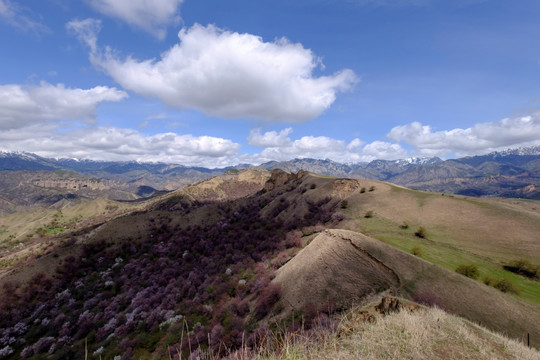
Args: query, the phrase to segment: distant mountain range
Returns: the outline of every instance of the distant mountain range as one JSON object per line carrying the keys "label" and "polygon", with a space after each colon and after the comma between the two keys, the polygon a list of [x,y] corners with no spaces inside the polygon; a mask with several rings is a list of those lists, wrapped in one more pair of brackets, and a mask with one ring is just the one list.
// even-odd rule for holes
{"label": "distant mountain range", "polygon": [[415,158],[396,160],[375,160],[369,163],[347,164],[336,163],[330,160],[299,159],[283,162],[270,162],[260,166],[266,169],[280,168],[287,171],[297,171],[301,169],[325,175],[355,178],[364,178],[385,181],[414,189],[458,194],[472,196],[495,196],[540,199],[540,146],[508,150],[480,156],[473,156],[443,161],[439,158]]}
{"label": "distant mountain range", "polygon": [[[217,169],[183,166],[178,164],[101,161],[45,158],[29,153],[0,152],[0,209],[9,212],[15,211],[17,207],[34,203],[53,207],[56,201],[64,202],[68,199],[106,197],[118,200],[134,200],[151,196],[160,191],[171,191],[192,183],[233,171],[251,167],[247,164]],[[414,189],[474,196],[495,196],[540,199],[540,146],[512,149],[480,156],[473,156],[448,160],[437,158],[414,158],[395,160],[375,160],[368,163],[340,163],[330,160],[308,159],[296,159],[288,161],[272,161],[257,166],[267,170],[279,168],[291,172],[304,170],[323,175],[352,178],[362,178],[386,181]],[[24,172],[14,177],[12,172]],[[22,196],[25,192],[33,195],[29,197]]]}

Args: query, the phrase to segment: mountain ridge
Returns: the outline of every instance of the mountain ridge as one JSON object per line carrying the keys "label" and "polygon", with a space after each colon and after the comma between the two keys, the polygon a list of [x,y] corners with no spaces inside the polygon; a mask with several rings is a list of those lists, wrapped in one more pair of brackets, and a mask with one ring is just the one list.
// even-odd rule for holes
{"label": "mountain ridge", "polygon": [[[0,152],[0,171],[48,171],[63,170],[74,171],[86,177],[102,179],[113,183],[124,184],[119,190],[131,191],[133,198],[141,198],[138,193],[139,187],[149,187],[159,191],[172,191],[187,185],[232,171],[253,167],[267,170],[280,169],[292,172],[303,170],[329,176],[351,178],[363,178],[384,181],[419,190],[475,196],[495,196],[540,199],[540,145],[531,147],[512,149],[482,155],[443,160],[437,157],[416,157],[394,160],[374,160],[368,163],[341,163],[328,159],[318,159],[304,158],[285,161],[271,161],[258,165],[241,164],[222,168],[210,168],[164,163],[148,163],[133,161],[104,161],[44,158],[30,153]],[[9,200],[9,194],[1,194]]]}

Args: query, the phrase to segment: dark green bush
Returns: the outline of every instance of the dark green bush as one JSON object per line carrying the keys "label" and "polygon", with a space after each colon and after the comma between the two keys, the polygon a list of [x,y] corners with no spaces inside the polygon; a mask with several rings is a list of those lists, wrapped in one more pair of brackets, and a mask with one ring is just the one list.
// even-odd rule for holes
{"label": "dark green bush", "polygon": [[373,217],[373,212],[374,211],[370,210],[366,212],[364,216],[364,218],[369,218]]}
{"label": "dark green bush", "polygon": [[519,290],[508,280],[504,279],[500,279],[502,280],[498,280],[493,286],[502,292],[507,293],[519,294]]}
{"label": "dark green bush", "polygon": [[479,276],[479,272],[477,266],[473,264],[469,264],[471,265],[460,265],[454,270],[458,273],[473,279],[477,279]]}
{"label": "dark green bush", "polygon": [[427,236],[427,232],[425,228],[421,226],[420,226],[415,233],[416,236],[422,238],[426,238]]}
{"label": "dark green bush", "polygon": [[532,264],[529,260],[525,259],[518,259],[516,260],[511,260],[508,264],[503,266],[504,269],[513,272],[527,277],[532,278],[538,277],[539,266]]}
{"label": "dark green bush", "polygon": [[498,280],[488,276],[487,276],[483,278],[483,283],[489,286],[492,286],[497,289],[503,292],[508,293],[519,294],[519,291],[509,280],[503,279]]}
{"label": "dark green bush", "polygon": [[411,249],[411,254],[416,255],[414,256],[422,257],[423,255],[423,251],[420,247],[416,246]]}

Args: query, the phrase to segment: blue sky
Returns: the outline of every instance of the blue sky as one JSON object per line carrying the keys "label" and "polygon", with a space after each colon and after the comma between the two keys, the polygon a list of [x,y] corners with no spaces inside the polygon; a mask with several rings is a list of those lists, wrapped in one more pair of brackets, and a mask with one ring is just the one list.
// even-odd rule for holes
{"label": "blue sky", "polygon": [[353,162],[421,156],[453,157],[479,154],[514,147],[540,144],[540,2],[533,0],[508,1],[484,0],[249,0],[88,0],[72,2],[57,0],[0,0],[0,151],[31,151],[43,156],[117,160],[157,161],[214,167],[307,157]]}

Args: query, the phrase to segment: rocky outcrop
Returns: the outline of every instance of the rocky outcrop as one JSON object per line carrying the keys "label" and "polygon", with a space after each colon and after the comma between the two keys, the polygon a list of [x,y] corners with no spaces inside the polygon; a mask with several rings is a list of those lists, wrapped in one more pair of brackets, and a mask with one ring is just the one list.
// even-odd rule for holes
{"label": "rocky outcrop", "polygon": [[296,173],[291,173],[284,171],[280,169],[275,169],[271,171],[270,180],[269,178],[264,187],[265,191],[270,191],[277,187],[281,186],[295,180],[300,180],[309,173],[308,172],[301,170]]}

